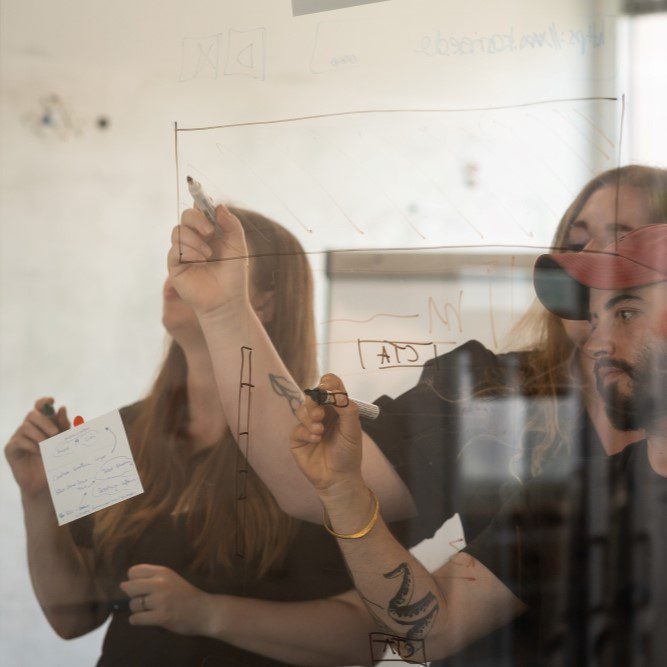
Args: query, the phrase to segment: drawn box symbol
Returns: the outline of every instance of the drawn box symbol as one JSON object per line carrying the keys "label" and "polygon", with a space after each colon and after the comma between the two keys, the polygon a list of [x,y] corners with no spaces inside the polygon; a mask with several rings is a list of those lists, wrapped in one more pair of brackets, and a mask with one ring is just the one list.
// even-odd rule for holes
{"label": "drawn box symbol", "polygon": [[181,71],[179,81],[186,81],[199,78],[216,79],[218,75],[219,61],[219,50],[220,34],[198,38],[184,38],[182,45],[182,54]]}
{"label": "drawn box symbol", "polygon": [[257,28],[252,30],[242,31],[233,29],[229,30],[224,71],[225,75],[243,75],[262,80],[265,78],[265,42],[266,28]]}
{"label": "drawn box symbol", "polygon": [[420,639],[408,639],[401,637],[383,633],[376,632],[369,635],[371,650],[371,654],[373,665],[383,661],[394,662],[401,662],[412,664],[427,665],[425,653],[424,641]]}

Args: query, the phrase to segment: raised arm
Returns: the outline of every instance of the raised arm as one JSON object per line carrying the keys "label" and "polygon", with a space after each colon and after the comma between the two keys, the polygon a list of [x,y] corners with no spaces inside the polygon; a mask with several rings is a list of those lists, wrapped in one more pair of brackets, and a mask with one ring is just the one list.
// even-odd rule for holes
{"label": "raised arm", "polygon": [[52,403],[52,398],[41,398],[5,446],[5,454],[21,492],[27,539],[27,552],[30,577],[36,597],[49,623],[59,636],[67,639],[79,636],[93,630],[105,620],[107,613],[96,604],[99,598],[92,572],[92,553],[75,545],[68,529],[58,525],[49,493],[38,442],[69,428],[65,409],[61,408],[53,420],[42,413],[43,405]]}
{"label": "raised arm", "polygon": [[[504,584],[481,563],[465,553],[458,554],[432,575],[393,538],[377,511],[376,500],[364,482],[361,472],[360,424],[354,404],[344,408],[320,407],[308,400],[297,410],[301,424],[293,432],[292,447],[296,462],[317,491],[325,509],[357,588],[369,611],[386,632],[405,639],[404,652],[424,650],[428,660],[444,657],[457,651],[475,639],[492,631],[522,612],[526,608]],[[345,391],[339,379],[332,375],[324,377],[320,386],[331,391]]]}
{"label": "raised arm", "polygon": [[[239,425],[240,383],[249,379],[249,357],[251,348],[252,382],[251,445],[248,449],[249,462],[273,494],[283,510],[300,519],[316,522],[320,519],[321,507],[316,494],[300,473],[289,451],[289,438],[296,421],[295,412],[303,399],[301,388],[296,385],[274,347],[250,301],[248,251],[241,223],[222,205],[217,210],[217,220],[223,234],[218,233],[200,211],[193,209],[184,211],[180,225],[174,228],[168,260],[170,280],[181,296],[197,313],[210,353],[223,410],[234,435]],[[365,435],[361,440],[364,451],[364,474],[368,483],[382,500],[387,519],[402,519],[414,513],[414,507],[407,488],[373,441]]]}

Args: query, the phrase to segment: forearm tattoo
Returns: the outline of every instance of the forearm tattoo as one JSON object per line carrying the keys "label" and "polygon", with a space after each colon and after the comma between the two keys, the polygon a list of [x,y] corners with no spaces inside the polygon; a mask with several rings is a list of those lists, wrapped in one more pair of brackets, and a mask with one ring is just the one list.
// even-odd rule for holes
{"label": "forearm tattoo", "polygon": [[412,598],[414,591],[414,584],[413,575],[407,563],[403,562],[393,570],[382,575],[388,579],[401,577],[401,583],[397,592],[390,600],[387,610],[389,617],[396,623],[409,627],[406,637],[410,639],[421,639],[428,633],[434,622],[439,610],[439,604],[434,594],[430,591],[418,601],[412,603]]}
{"label": "forearm tattoo", "polygon": [[283,376],[279,376],[269,373],[269,378],[272,390],[280,396],[284,397],[287,401],[293,415],[295,415],[297,409],[303,401],[301,392],[295,384]]}

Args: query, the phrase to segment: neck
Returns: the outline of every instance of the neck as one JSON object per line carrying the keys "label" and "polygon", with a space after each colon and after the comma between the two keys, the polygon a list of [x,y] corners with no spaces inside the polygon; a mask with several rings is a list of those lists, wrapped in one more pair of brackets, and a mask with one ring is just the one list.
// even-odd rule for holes
{"label": "neck", "polygon": [[650,465],[655,472],[663,477],[667,477],[667,418],[663,418],[657,422],[656,426],[652,426],[650,430],[647,429],[648,455]]}
{"label": "neck", "polygon": [[227,429],[227,423],[222,408],[209,353],[203,337],[201,343],[188,345],[183,347],[187,365],[187,374],[186,383],[190,421],[188,430],[191,438],[193,452],[203,449],[219,441]]}

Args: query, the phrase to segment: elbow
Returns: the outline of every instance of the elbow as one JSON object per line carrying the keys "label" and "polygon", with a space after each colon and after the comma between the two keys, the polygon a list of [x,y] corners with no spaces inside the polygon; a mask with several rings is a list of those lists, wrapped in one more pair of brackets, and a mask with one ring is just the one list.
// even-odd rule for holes
{"label": "elbow", "polygon": [[82,636],[87,633],[72,629],[56,629],[56,634],[62,639],[67,640],[71,640]]}
{"label": "elbow", "polygon": [[72,640],[87,634],[98,627],[104,622],[105,618],[98,618],[93,615],[47,614],[47,619],[51,627],[60,638],[66,640]]}
{"label": "elbow", "polygon": [[272,491],[275,500],[282,511],[288,515],[295,519],[312,523],[320,523],[322,518],[321,511],[321,503],[313,490],[312,496],[304,494],[299,497],[294,497],[294,494],[285,493],[284,489]]}
{"label": "elbow", "polygon": [[90,628],[77,627],[69,624],[57,623],[51,622],[50,625],[55,632],[61,639],[70,640],[80,637],[86,634],[90,631]]}

